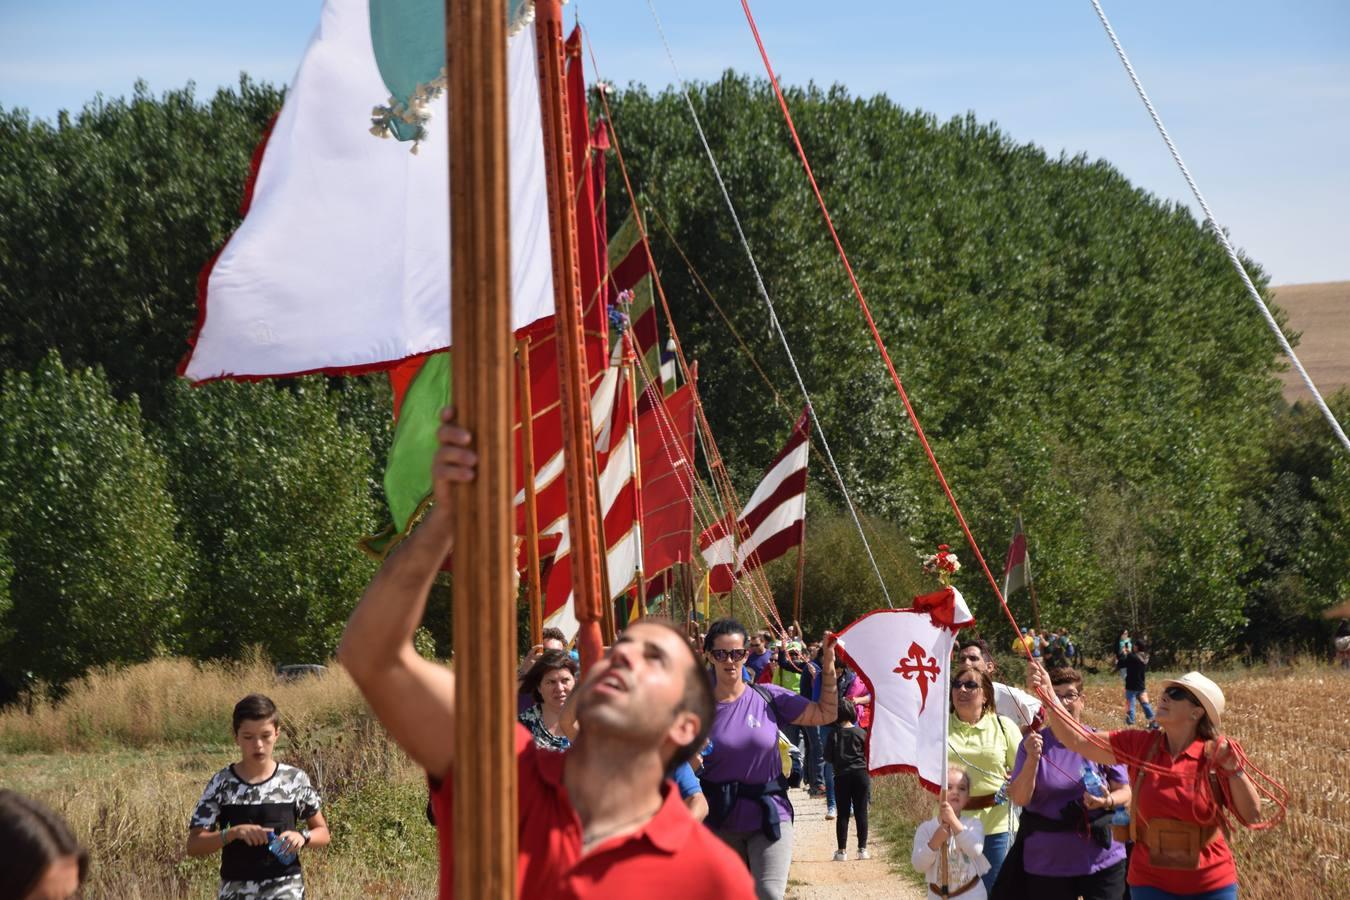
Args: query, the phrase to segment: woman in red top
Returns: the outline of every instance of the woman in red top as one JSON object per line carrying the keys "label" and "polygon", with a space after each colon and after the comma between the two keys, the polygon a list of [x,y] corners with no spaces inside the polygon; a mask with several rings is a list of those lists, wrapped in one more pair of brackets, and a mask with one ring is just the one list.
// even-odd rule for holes
{"label": "woman in red top", "polygon": [[[1237,871],[1221,825],[1218,795],[1226,794],[1230,798],[1229,808],[1243,823],[1252,824],[1261,818],[1258,796],[1230,743],[1219,732],[1226,700],[1215,682],[1194,671],[1179,678],[1163,681],[1155,719],[1161,731],[1123,730],[1109,732],[1109,749],[1097,745],[1072,728],[1058,703],[1048,721],[1056,737],[1068,748],[1097,763],[1128,763],[1135,799],[1130,808],[1135,842],[1127,877],[1133,900],[1234,900],[1237,896]],[[1046,702],[1055,703],[1047,674],[1038,666],[1030,673],[1033,686]],[[1170,771],[1165,775],[1139,769],[1139,760]]]}

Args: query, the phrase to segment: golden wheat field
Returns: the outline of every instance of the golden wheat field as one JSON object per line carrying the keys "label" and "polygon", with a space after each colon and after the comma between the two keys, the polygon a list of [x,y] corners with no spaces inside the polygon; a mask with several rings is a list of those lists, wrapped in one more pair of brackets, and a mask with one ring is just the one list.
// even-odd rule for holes
{"label": "golden wheat field", "polygon": [[[336,667],[321,677],[279,684],[264,659],[237,665],[197,665],[181,660],[160,660],[127,669],[93,674],[61,703],[35,702],[30,711],[14,707],[0,715],[0,785],[38,796],[62,812],[91,851],[94,862],[87,898],[152,899],[214,896],[216,859],[184,860],[182,846],[191,809],[210,775],[236,757],[229,736],[229,713],[239,696],[260,689],[276,699],[285,720],[278,756],[307,770],[321,790],[334,844],[305,860],[310,895],[319,898],[415,898],[435,896],[435,836],[424,816],[425,780],[368,716],[351,681]],[[1350,897],[1350,672],[1304,662],[1282,669],[1211,672],[1229,697],[1226,731],[1243,744],[1253,763],[1284,784],[1292,794],[1287,819],[1275,829],[1234,838],[1243,900],[1326,900]],[[909,878],[907,825],[931,814],[931,800],[903,776],[877,778],[873,814],[892,845],[897,878]],[[1121,700],[1120,680],[1107,675],[1088,682],[1088,721],[1101,728],[1119,727]]]}
{"label": "golden wheat field", "polygon": [[[1207,673],[1223,688],[1227,700],[1224,731],[1242,745],[1254,765],[1285,786],[1291,795],[1285,821],[1275,828],[1257,832],[1241,830],[1231,840],[1239,868],[1240,896],[1247,900],[1327,900],[1350,897],[1350,672],[1315,663],[1301,662],[1286,667]],[[1120,728],[1123,714],[1123,695],[1119,679],[1112,676],[1089,683],[1086,719],[1097,728]],[[1149,683],[1156,685],[1167,673],[1149,673]]]}

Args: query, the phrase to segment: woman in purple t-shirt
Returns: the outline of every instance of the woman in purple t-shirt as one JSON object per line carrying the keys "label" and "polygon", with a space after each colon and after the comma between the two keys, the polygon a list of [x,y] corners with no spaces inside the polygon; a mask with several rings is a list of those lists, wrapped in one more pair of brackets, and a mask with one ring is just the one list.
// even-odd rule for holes
{"label": "woman in purple t-shirt", "polygon": [[[1086,900],[1118,900],[1125,895],[1126,848],[1112,837],[1111,824],[1114,811],[1128,806],[1132,794],[1125,766],[1094,764],[1062,745],[1048,728],[1025,737],[1018,751],[1008,795],[1013,802],[1024,807],[1016,840],[993,891],[993,896],[1031,896],[1053,900],[1082,897]],[[1049,673],[1053,690],[1072,717],[1081,721],[1084,705],[1082,676],[1072,668],[1056,668]],[[1023,889],[1016,889],[1015,883],[1024,878]]]}
{"label": "woman in purple t-shirt", "polygon": [[717,705],[710,736],[712,748],[699,775],[710,810],[705,824],[743,858],[755,881],[758,895],[763,900],[777,900],[784,895],[792,853],[794,813],[787,796],[778,744],[778,730],[788,724],[815,726],[834,722],[838,711],[833,635],[827,633],[823,645],[820,701],[812,702],[800,694],[772,684],[750,685],[743,680],[742,671],[747,652],[747,629],[733,618],[712,623],[703,646],[712,664],[713,690]]}

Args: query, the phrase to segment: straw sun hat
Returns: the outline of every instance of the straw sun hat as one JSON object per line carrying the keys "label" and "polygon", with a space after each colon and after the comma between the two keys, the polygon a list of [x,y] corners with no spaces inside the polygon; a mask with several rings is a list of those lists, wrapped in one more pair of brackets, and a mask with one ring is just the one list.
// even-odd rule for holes
{"label": "straw sun hat", "polygon": [[1198,700],[1216,731],[1220,731],[1222,726],[1221,721],[1225,706],[1225,698],[1219,686],[1213,681],[1199,672],[1189,672],[1179,678],[1162,680],[1161,685],[1162,690],[1173,685],[1179,686],[1190,692]]}

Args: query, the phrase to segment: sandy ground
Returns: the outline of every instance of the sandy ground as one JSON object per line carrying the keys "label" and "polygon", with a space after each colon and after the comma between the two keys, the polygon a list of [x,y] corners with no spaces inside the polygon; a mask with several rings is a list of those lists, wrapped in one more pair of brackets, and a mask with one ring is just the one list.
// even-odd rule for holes
{"label": "sandy ground", "polygon": [[888,847],[874,837],[869,839],[870,860],[856,860],[856,829],[851,821],[848,843],[849,860],[845,862],[833,862],[832,857],[837,848],[835,821],[825,819],[825,799],[809,799],[803,790],[791,790],[791,798],[795,811],[795,841],[787,893],[788,900],[899,900],[921,900],[927,895],[901,874],[891,872],[887,861]]}

